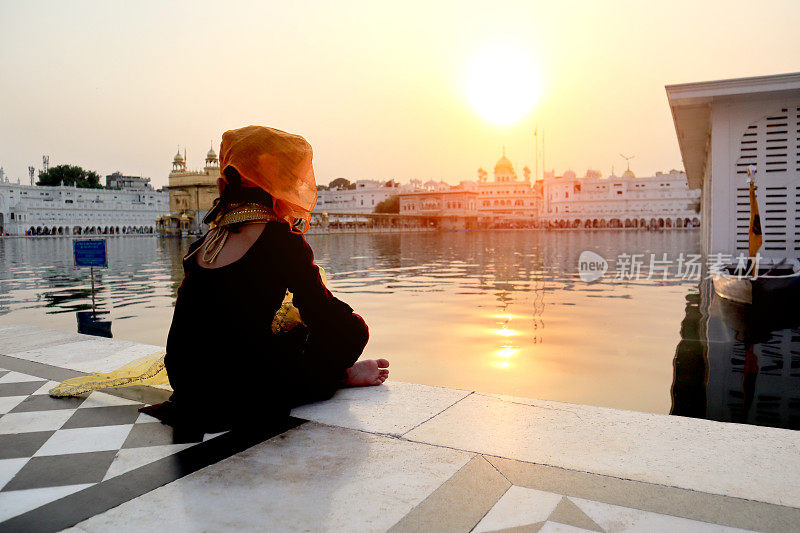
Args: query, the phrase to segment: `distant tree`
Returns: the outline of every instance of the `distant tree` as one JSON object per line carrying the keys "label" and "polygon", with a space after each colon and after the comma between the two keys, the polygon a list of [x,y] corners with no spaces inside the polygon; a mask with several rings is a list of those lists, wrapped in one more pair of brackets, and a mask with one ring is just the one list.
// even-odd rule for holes
{"label": "distant tree", "polygon": [[329,184],[329,189],[342,189],[351,190],[356,188],[356,185],[345,178],[339,178],[332,180]]}
{"label": "distant tree", "polygon": [[317,186],[317,191],[328,190],[329,188],[329,187],[325,185],[320,184],[318,185]]}
{"label": "distant tree", "polygon": [[399,213],[399,207],[400,207],[398,195],[393,195],[377,204],[374,209],[374,213]]}
{"label": "distant tree", "polygon": [[94,171],[89,171],[85,170],[79,166],[62,164],[51,168],[45,172],[40,172],[37,185],[48,186],[56,186],[63,185],[80,187],[85,188],[104,188],[100,183],[100,176]]}

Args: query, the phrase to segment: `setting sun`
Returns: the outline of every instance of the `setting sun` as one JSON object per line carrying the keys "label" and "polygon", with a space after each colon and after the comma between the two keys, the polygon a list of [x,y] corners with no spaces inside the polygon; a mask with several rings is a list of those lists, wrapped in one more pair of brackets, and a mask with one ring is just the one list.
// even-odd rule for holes
{"label": "setting sun", "polygon": [[510,45],[494,45],[482,49],[469,65],[466,77],[466,89],[468,98],[475,111],[485,119],[497,125],[506,125],[518,121],[530,112],[538,100],[541,90],[541,81],[540,76],[531,58],[518,48]]}

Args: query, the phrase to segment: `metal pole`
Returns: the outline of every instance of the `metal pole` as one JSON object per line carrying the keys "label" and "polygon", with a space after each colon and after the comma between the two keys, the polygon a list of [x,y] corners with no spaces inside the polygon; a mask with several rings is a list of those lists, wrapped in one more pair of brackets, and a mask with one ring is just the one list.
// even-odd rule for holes
{"label": "metal pole", "polygon": [[538,127],[539,126],[535,127],[534,138],[535,163],[535,172],[534,181],[538,181],[539,177],[539,158]]}
{"label": "metal pole", "polygon": [[546,169],[546,151],[545,136],[545,132],[543,128],[542,150],[542,162],[543,178],[545,177]]}
{"label": "metal pole", "polygon": [[91,287],[92,303],[92,307],[93,317],[95,317],[95,293],[94,272],[93,267],[90,267],[91,277]]}

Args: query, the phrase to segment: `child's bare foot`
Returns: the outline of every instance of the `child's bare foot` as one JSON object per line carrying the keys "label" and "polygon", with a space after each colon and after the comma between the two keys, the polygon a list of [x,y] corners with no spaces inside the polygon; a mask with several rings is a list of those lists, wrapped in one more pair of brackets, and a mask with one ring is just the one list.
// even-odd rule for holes
{"label": "child's bare foot", "polygon": [[389,364],[389,360],[381,358],[376,360],[365,360],[356,362],[353,366],[347,369],[347,377],[345,381],[345,385],[350,386],[368,386],[381,385],[388,377],[389,372],[388,368]]}

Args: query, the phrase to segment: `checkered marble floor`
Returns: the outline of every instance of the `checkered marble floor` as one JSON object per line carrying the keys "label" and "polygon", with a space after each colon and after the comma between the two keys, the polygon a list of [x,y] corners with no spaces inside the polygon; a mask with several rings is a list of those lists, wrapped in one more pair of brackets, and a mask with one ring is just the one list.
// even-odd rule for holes
{"label": "checkered marble floor", "polygon": [[67,398],[51,398],[47,393],[57,383],[28,374],[0,369],[0,522],[4,521],[144,466],[221,435],[180,435],[172,428],[147,415],[137,412],[145,404],[97,391],[83,397]]}
{"label": "checkered marble floor", "polygon": [[523,530],[529,532],[600,532],[655,531],[710,532],[733,532],[745,530],[708,523],[580,498],[518,486],[511,486],[508,490],[475,527],[472,533],[482,533],[512,530]]}

